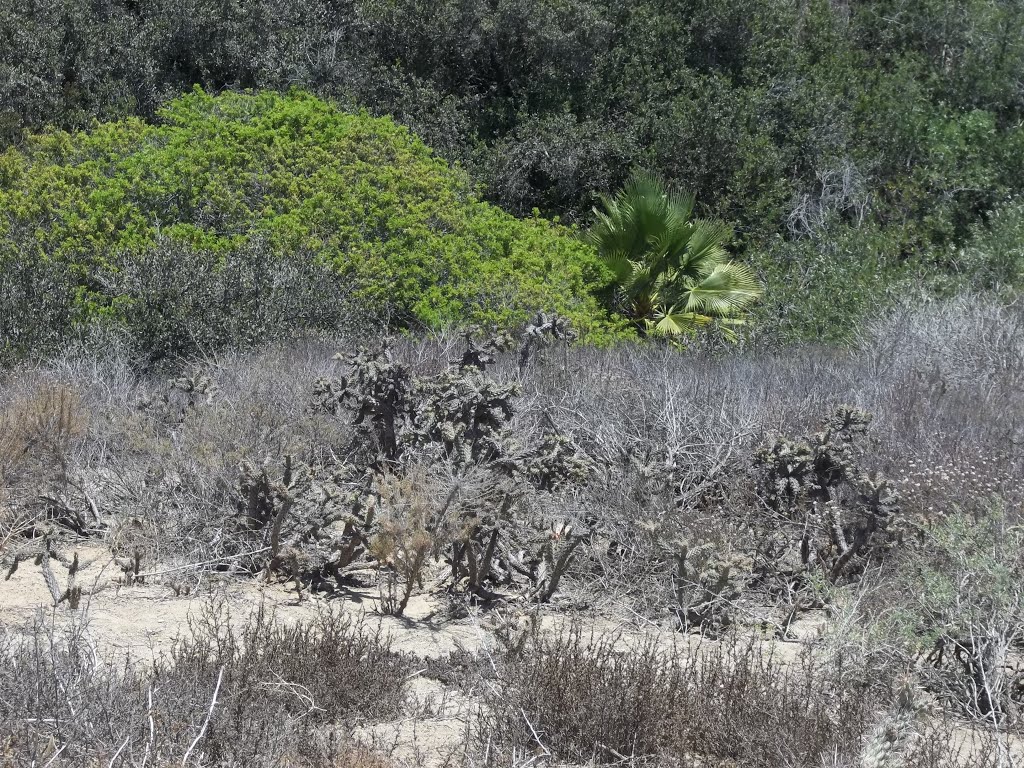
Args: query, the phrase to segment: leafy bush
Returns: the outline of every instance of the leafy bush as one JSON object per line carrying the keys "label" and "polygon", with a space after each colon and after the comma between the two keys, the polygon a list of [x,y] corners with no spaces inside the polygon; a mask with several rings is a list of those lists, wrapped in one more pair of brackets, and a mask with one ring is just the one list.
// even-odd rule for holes
{"label": "leafy bush", "polygon": [[965,277],[961,279],[977,290],[991,290],[1011,296],[1024,287],[1024,201],[1013,200],[995,209],[985,225],[975,225],[972,229],[972,237],[959,253],[956,261]]}
{"label": "leafy bush", "polygon": [[[0,263],[5,265],[31,259],[54,262],[74,276],[75,308],[122,321],[158,348],[180,344],[166,335],[179,336],[208,303],[216,307],[211,324],[237,313],[268,323],[267,311],[254,305],[310,302],[294,296],[328,267],[368,312],[390,311],[399,323],[475,322],[504,325],[522,321],[539,308],[569,315],[583,331],[599,332],[603,322],[590,292],[604,284],[604,272],[592,251],[564,229],[539,218],[518,220],[476,198],[464,174],[434,156],[417,138],[390,120],[345,112],[302,92],[208,95],[198,89],[162,108],[156,125],[133,119],[97,125],[85,134],[51,133],[33,137],[24,151],[11,150],[0,157]],[[332,325],[337,322],[324,300],[311,313],[274,307],[277,321]],[[154,312],[164,315],[171,328],[150,328]],[[199,341],[220,341],[208,330],[201,330]],[[322,281],[332,299],[338,292],[329,278]],[[308,266],[296,272],[294,257],[297,253]]]}
{"label": "leafy bush", "polygon": [[276,252],[269,243],[257,237],[223,252],[192,247],[160,235],[153,246],[137,253],[119,252],[97,276],[104,295],[114,297],[116,319],[127,327],[139,354],[149,361],[215,351],[228,347],[249,347],[306,330],[326,330],[360,326],[368,323],[345,278],[308,251]]}
{"label": "leafy bush", "polygon": [[753,307],[751,325],[755,338],[761,329],[770,329],[775,341],[788,342],[812,341],[826,343],[844,343],[850,341],[864,322],[889,310],[898,299],[920,294],[922,281],[914,282],[916,265],[899,260],[899,243],[882,228],[871,226],[851,228],[839,224],[833,215],[827,215],[819,228],[807,236],[789,239],[778,236],[769,241],[764,250],[753,259],[753,264],[769,287],[763,300]]}
{"label": "leafy bush", "polygon": [[[788,0],[639,0],[626,4],[604,0],[375,0],[188,0],[107,0],[39,0],[29,3],[0,2],[0,145],[24,143],[24,130],[87,128],[94,119],[152,118],[161,104],[198,84],[212,92],[241,88],[286,89],[294,85],[406,124],[447,159],[464,164],[489,199],[520,215],[534,210],[577,223],[586,217],[598,194],[614,191],[636,168],[650,168],[674,186],[694,190],[706,216],[735,222],[746,261],[777,237],[804,231],[826,212],[838,217],[831,230],[840,251],[866,227],[882,233],[898,259],[928,255],[939,271],[958,276],[957,251],[1000,202],[1024,192],[1024,107],[1018,74],[1024,69],[1024,15],[1019,4],[1002,0],[880,0],[860,4]],[[850,303],[876,309],[877,286],[853,259],[844,261],[846,280],[838,310],[831,311],[823,289],[796,326],[781,318],[785,337],[835,339],[864,314],[849,315]],[[811,249],[798,242],[785,259],[806,261],[816,287],[827,276]],[[768,276],[769,297],[805,281],[799,268]],[[774,328],[775,314],[766,311],[767,327]]]}

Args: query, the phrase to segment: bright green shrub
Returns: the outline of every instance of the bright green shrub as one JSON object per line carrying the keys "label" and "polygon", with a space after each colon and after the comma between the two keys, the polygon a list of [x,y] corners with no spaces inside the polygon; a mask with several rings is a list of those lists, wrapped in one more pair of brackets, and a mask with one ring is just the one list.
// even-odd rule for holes
{"label": "bright green shrub", "polygon": [[145,254],[161,238],[201,252],[227,254],[256,238],[278,254],[307,253],[345,279],[363,308],[388,312],[402,324],[472,323],[509,325],[540,309],[561,312],[594,337],[606,326],[591,294],[608,280],[594,253],[565,228],[536,217],[521,221],[478,199],[465,174],[439,159],[409,131],[388,119],[346,113],[304,92],[209,95],[198,89],[166,105],[155,125],[132,119],[95,125],[90,131],[74,134],[55,132],[32,137],[25,149],[0,155],[0,265],[25,256],[26,240],[37,255],[64,265],[76,277],[80,304],[91,315],[120,316],[127,301],[109,289],[118,282],[98,279],[135,254]]}

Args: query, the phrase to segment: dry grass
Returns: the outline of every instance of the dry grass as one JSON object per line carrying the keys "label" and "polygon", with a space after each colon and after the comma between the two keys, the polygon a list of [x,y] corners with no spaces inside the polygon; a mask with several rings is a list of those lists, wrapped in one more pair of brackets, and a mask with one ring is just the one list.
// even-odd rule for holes
{"label": "dry grass", "polygon": [[496,664],[497,675],[484,686],[485,708],[476,729],[475,759],[486,765],[562,764],[770,767],[947,768],[1011,765],[997,736],[975,733],[969,742],[959,724],[923,707],[919,691],[907,704],[904,679],[882,673],[865,680],[856,657],[805,651],[797,656],[783,655],[755,639],[735,636],[695,647],[667,647],[652,640],[631,646],[614,636],[590,637],[577,626],[566,635],[534,635],[523,649],[503,655]]}
{"label": "dry grass", "polygon": [[159,658],[151,667],[137,666],[112,656],[102,657],[89,644],[81,623],[62,634],[40,620],[28,636],[0,634],[0,733],[8,734],[5,766],[44,765],[60,749],[59,765],[90,766],[115,762],[124,765],[330,765],[372,767],[386,764],[368,753],[347,735],[356,722],[388,719],[402,710],[402,682],[411,670],[411,660],[392,652],[381,636],[329,612],[310,622],[285,626],[261,610],[237,624],[220,607],[212,605],[204,617],[175,646],[169,656]]}
{"label": "dry grass", "polygon": [[[680,578],[706,588],[729,563],[729,589],[715,593],[715,611],[696,612],[682,625],[705,631],[732,624],[748,635],[783,636],[809,611],[827,611],[833,632],[799,663],[780,664],[760,643],[726,640],[693,659],[654,645],[624,655],[611,640],[539,636],[496,661],[497,679],[475,682],[487,699],[474,761],[501,765],[529,759],[697,765],[696,755],[749,766],[858,766],[863,745],[894,705],[893,682],[928,654],[921,643],[945,636],[977,650],[985,631],[999,632],[1001,659],[1021,654],[1020,611],[1021,561],[984,542],[955,552],[940,537],[997,518],[1004,531],[1020,526],[1024,491],[1024,310],[961,301],[905,311],[868,332],[854,349],[682,351],[651,345],[602,350],[551,346],[521,370],[514,354],[488,368],[487,376],[522,388],[508,429],[509,455],[542,444],[553,433],[586,459],[574,481],[548,487],[497,472],[494,464],[456,465],[413,441],[383,475],[367,464],[366,432],[350,416],[311,407],[314,382],[340,373],[332,353],[354,347],[347,341],[310,340],[192,362],[169,378],[141,372],[115,348],[104,356],[74,354],[11,372],[0,387],[3,487],[0,547],[36,536],[42,519],[58,530],[95,507],[96,525],[82,532],[102,532],[119,555],[154,563],[260,571],[273,526],[241,525],[237,504],[239,463],[280,468],[286,455],[310,473],[301,532],[281,517],[291,542],[317,541],[317,568],[334,567],[338,584],[380,574],[388,610],[399,614],[414,590],[440,584],[458,616],[476,603],[524,607],[544,595],[562,609],[627,616],[646,627],[679,628]],[[175,696],[163,701],[165,757],[194,737],[222,667],[229,684],[206,736],[208,763],[330,762],[350,754],[325,736],[335,715],[374,718],[395,711],[400,662],[381,650],[376,672],[330,649],[357,642],[333,625],[293,630],[261,624],[261,633],[224,645],[203,629],[153,672]],[[829,583],[799,560],[801,534],[822,519],[786,517],[760,497],[755,452],[778,436],[806,435],[843,402],[875,415],[856,466],[892,478],[901,495],[899,525],[839,582]],[[7,723],[20,729],[18,760],[44,762],[54,719],[71,764],[107,763],[125,738],[136,763],[149,738],[146,691],[154,678],[96,660],[38,628],[35,645],[6,637],[5,653],[47,686],[29,689],[8,676]],[[1004,675],[999,706],[979,707],[978,687],[949,663],[914,673],[941,711],[975,718],[991,730],[1015,730],[1023,690]],[[420,376],[441,372],[463,347],[453,334],[394,342],[395,359]],[[954,765],[941,751],[952,725],[925,731],[913,766]],[[677,562],[684,542],[709,556],[684,573]],[[383,513],[373,526],[351,519],[373,499]],[[357,567],[345,572],[336,555],[357,538]],[[84,692],[75,715],[61,702],[70,680]],[[920,576],[951,569],[964,578],[952,586]],[[969,765],[998,765],[983,748]],[[369,691],[388,702],[374,709]],[[111,717],[122,730],[99,727]]]}

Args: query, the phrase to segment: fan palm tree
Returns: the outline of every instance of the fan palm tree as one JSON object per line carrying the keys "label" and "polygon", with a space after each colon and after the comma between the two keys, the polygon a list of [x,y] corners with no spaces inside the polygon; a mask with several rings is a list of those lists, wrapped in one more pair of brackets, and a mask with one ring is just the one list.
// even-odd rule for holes
{"label": "fan palm tree", "polygon": [[647,174],[635,174],[623,189],[612,197],[602,197],[603,211],[594,210],[598,219],[586,236],[614,274],[617,300],[620,309],[648,333],[673,336],[716,322],[728,336],[734,338],[733,327],[743,323],[742,312],[762,294],[761,287],[753,272],[746,266],[730,261],[723,245],[732,238],[732,229],[722,222],[693,218],[694,196],[687,194],[670,193],[658,178]]}

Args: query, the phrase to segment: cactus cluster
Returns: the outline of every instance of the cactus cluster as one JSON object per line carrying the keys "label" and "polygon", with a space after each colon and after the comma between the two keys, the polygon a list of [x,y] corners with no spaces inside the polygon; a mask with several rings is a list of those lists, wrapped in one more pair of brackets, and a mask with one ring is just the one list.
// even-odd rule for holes
{"label": "cactus cluster", "polygon": [[827,420],[822,430],[800,439],[793,440],[781,437],[757,453],[755,463],[761,468],[760,485],[762,496],[775,510],[786,512],[792,511],[805,502],[830,501],[844,481],[854,481],[856,477],[856,440],[866,434],[872,418],[870,413],[848,406],[840,406]]}
{"label": "cactus cluster", "polygon": [[899,500],[889,481],[877,473],[868,473],[861,468],[862,442],[871,421],[871,415],[856,408],[841,406],[826,422],[822,430],[799,439],[777,438],[772,444],[761,449],[755,457],[760,495],[769,508],[800,526],[792,529],[798,532],[799,563],[798,569],[819,568],[833,582],[856,575],[869,557],[881,553],[899,539],[901,528]]}
{"label": "cactus cluster", "polygon": [[337,415],[347,411],[353,415],[353,425],[367,427],[374,433],[378,453],[374,466],[380,470],[399,465],[411,447],[437,447],[457,467],[497,458],[503,454],[503,430],[513,414],[512,400],[519,392],[516,384],[498,384],[484,373],[484,368],[498,345],[481,344],[467,337],[468,348],[457,369],[449,369],[435,376],[415,377],[408,367],[394,360],[386,342],[376,351],[360,350],[357,354],[336,356],[349,366],[346,375],[339,379],[321,379],[313,386],[312,405],[318,410]]}
{"label": "cactus cluster", "polygon": [[190,413],[201,405],[209,405],[216,399],[220,391],[218,385],[209,376],[198,373],[191,373],[167,380],[163,391],[142,400],[138,405],[141,409],[149,412],[160,422],[170,426],[181,425]]}
{"label": "cactus cluster", "polygon": [[505,452],[505,430],[514,413],[512,400],[519,393],[518,384],[500,384],[475,367],[470,367],[457,372],[449,371],[417,381],[415,392],[417,406],[412,435],[416,443],[424,446],[439,445],[443,455],[457,468],[499,459]]}
{"label": "cactus cluster", "polygon": [[321,379],[314,386],[312,397],[314,407],[333,414],[338,414],[346,408],[354,414],[353,424],[369,429],[374,434],[378,453],[377,464],[395,463],[400,459],[407,443],[406,437],[415,415],[414,380],[408,367],[394,360],[388,343],[384,342],[377,350],[361,348],[354,354],[339,354],[335,357],[347,365],[347,373],[341,379]]}
{"label": "cactus cluster", "polygon": [[446,558],[450,566],[453,589],[485,601],[507,596],[516,596],[532,602],[547,602],[554,596],[580,545],[592,538],[593,531],[589,529],[577,530],[573,524],[563,521],[533,527],[522,524],[514,512],[524,497],[521,491],[506,491],[496,513],[464,515],[461,528],[452,539],[450,554]]}
{"label": "cactus cluster", "polygon": [[[515,519],[524,493],[553,492],[587,482],[594,463],[577,444],[552,424],[535,445],[515,446],[508,433],[519,385],[497,381],[486,373],[498,354],[515,346],[512,336],[484,338],[469,332],[464,353],[440,373],[420,377],[393,356],[388,345],[335,357],[347,366],[343,377],[317,380],[312,390],[311,409],[350,420],[356,428],[355,466],[309,466],[286,456],[282,470],[243,461],[233,490],[239,527],[258,534],[269,553],[264,568],[294,581],[299,597],[307,584],[315,590],[342,583],[358,564],[370,565],[381,574],[383,611],[401,615],[430,561],[443,555],[449,566],[452,590],[488,601],[502,592],[544,602],[554,595],[580,544],[589,536],[564,523],[537,532]],[[530,350],[556,339],[571,340],[571,329],[557,316],[542,316],[522,334]],[[472,477],[480,481],[474,493],[463,492]]]}
{"label": "cactus cluster", "polygon": [[582,486],[586,484],[594,470],[594,461],[569,436],[553,431],[545,431],[541,437],[539,442],[504,460],[501,465],[514,477],[525,481],[540,491],[555,491],[568,486]]}
{"label": "cactus cluster", "polygon": [[733,622],[732,607],[735,600],[740,597],[746,577],[751,567],[750,559],[728,551],[711,542],[704,542],[694,545],[685,540],[679,542],[675,558],[672,587],[677,613],[681,627],[685,629],[699,627],[703,630],[715,630],[727,627]]}
{"label": "cactus cluster", "polygon": [[279,477],[267,466],[257,467],[247,461],[241,464],[234,494],[240,524],[249,529],[258,531],[270,553],[264,565],[267,572],[279,572],[293,580],[298,594],[309,584],[314,589],[330,589],[330,579],[340,586],[345,581],[348,569],[367,551],[376,513],[376,499],[368,489],[364,478],[350,467],[345,466],[331,470],[299,463],[287,455]]}

